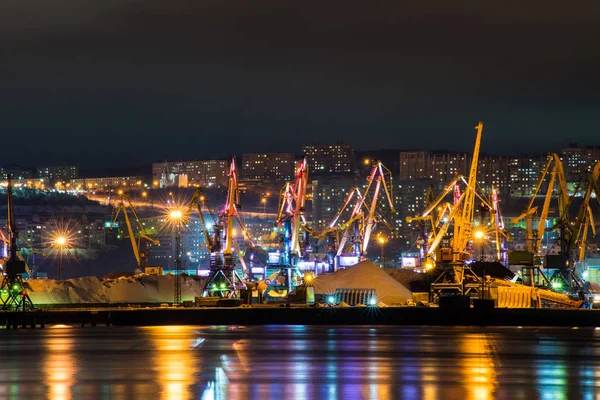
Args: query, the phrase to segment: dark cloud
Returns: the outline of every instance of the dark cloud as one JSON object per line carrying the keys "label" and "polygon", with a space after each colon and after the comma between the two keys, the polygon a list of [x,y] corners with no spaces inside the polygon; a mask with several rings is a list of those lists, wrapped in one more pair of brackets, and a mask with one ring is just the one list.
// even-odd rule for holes
{"label": "dark cloud", "polygon": [[390,1],[314,1],[294,2],[268,1],[157,1],[7,0],[0,7],[0,130],[5,144],[17,147],[11,158],[30,158],[46,162],[108,163],[118,165],[162,159],[217,156],[264,149],[298,151],[302,142],[345,140],[359,148],[398,147],[470,149],[475,121],[485,119],[484,151],[493,152],[542,152],[575,141],[596,145],[600,123],[598,105],[600,59],[596,43],[600,35],[600,2],[578,2],[577,6],[557,1],[491,4],[480,1],[402,4]]}

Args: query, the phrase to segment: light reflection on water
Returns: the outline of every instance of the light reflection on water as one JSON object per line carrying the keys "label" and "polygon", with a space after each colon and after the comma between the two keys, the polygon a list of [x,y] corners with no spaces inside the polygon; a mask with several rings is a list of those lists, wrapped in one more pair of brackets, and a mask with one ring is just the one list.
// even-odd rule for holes
{"label": "light reflection on water", "polygon": [[600,377],[600,333],[590,329],[440,328],[424,327],[308,327],[301,326],[201,327],[172,326],[144,328],[86,328],[4,331],[0,336],[0,354],[4,355],[0,368],[0,399],[45,398],[60,400],[87,398],[111,399],[154,398],[174,400],[195,399],[213,400],[230,399],[440,399],[482,400],[496,398],[524,399],[537,398],[545,399],[598,398]]}
{"label": "light reflection on water", "polygon": [[58,400],[70,400],[74,397],[72,392],[78,369],[76,360],[73,353],[74,338],[63,334],[56,334],[56,331],[46,331],[49,333],[45,338],[43,343],[46,357],[44,358],[43,369],[45,375],[44,379],[49,388],[48,394],[51,399]]}

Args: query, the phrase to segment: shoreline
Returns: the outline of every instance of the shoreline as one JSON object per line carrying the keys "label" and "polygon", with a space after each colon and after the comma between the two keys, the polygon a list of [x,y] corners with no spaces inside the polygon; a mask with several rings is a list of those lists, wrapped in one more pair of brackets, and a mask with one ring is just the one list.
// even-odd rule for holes
{"label": "shoreline", "polygon": [[25,311],[0,311],[0,326],[8,329],[23,328],[41,328],[56,324],[74,324],[82,326],[150,326],[173,325],[367,325],[428,326],[523,326],[546,327],[600,327],[600,314],[599,310],[537,309],[477,309],[405,307],[350,307],[346,308],[330,307],[264,307],[207,308],[112,308],[64,309]]}

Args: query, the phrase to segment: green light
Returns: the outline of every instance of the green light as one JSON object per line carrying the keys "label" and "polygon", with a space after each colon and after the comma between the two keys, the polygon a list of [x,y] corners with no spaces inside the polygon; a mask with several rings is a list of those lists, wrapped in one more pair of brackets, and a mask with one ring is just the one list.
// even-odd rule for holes
{"label": "green light", "polygon": [[557,290],[558,290],[562,289],[563,283],[559,281],[555,281],[551,283],[551,285],[552,289]]}
{"label": "green light", "polygon": [[225,283],[221,283],[220,287],[222,288],[220,289],[225,289],[226,285]]}

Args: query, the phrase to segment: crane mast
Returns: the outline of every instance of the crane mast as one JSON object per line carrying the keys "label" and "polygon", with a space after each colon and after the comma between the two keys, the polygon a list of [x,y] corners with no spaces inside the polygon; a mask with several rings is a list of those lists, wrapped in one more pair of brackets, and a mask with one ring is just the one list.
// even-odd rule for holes
{"label": "crane mast", "polygon": [[577,258],[573,261],[583,261],[585,257],[585,250],[587,239],[588,230],[592,228],[592,233],[594,237],[596,236],[593,213],[590,205],[590,201],[593,193],[600,203],[600,190],[598,189],[597,182],[600,177],[600,163],[599,161],[588,175],[588,185],[576,218],[575,223],[571,229],[571,234],[567,246],[567,251],[570,256],[578,246]]}
{"label": "crane mast", "polygon": [[12,201],[12,181],[9,175],[8,182],[6,191],[7,195],[7,208],[8,212],[7,221],[7,229],[9,245],[9,257],[5,264],[5,268],[0,287],[1,310],[30,310],[35,308],[24,286],[22,274],[26,273],[26,263],[22,260],[18,258],[17,237],[18,239],[18,229],[15,223]]}
{"label": "crane mast", "polygon": [[476,127],[477,132],[467,186],[464,194],[465,196],[462,206],[462,213],[458,219],[455,219],[454,227],[453,262],[462,262],[468,259],[469,254],[465,250],[470,239],[471,239],[473,227],[474,207],[475,194],[477,181],[477,170],[483,125],[482,121]]}
{"label": "crane mast", "polygon": [[[567,236],[571,229],[570,224],[569,209],[573,199],[568,196],[565,173],[559,156],[551,152],[547,157],[547,161],[525,211],[517,217],[512,219],[512,223],[516,224],[525,218],[526,226],[525,236],[526,244],[526,251],[509,251],[509,265],[521,266],[521,275],[525,284],[534,285],[534,284],[549,285],[555,280],[560,281],[560,287],[565,282],[570,286],[580,286],[567,263],[568,243]],[[545,268],[555,270],[551,278],[547,279],[540,267],[541,261],[542,240],[546,231],[554,229],[558,226],[560,233],[560,255],[545,255]],[[552,228],[547,228],[547,223],[549,219],[550,206],[555,189],[558,196],[558,223]],[[542,191],[543,183],[547,183],[541,210],[534,204],[538,194]]]}
{"label": "crane mast", "polygon": [[501,214],[500,209],[497,189],[493,187],[491,191],[491,203],[492,207],[491,212],[491,220],[494,230],[496,249],[496,259],[500,262],[504,261],[505,251],[505,247],[502,245],[504,241],[508,240],[508,236],[505,230],[504,222]]}
{"label": "crane mast", "polygon": [[[234,219],[239,218],[238,211],[241,207],[239,200],[238,175],[234,157],[231,162],[228,174],[228,188],[226,201],[218,216],[218,220],[214,227],[214,233],[213,238],[208,237],[200,206],[196,197],[196,204],[205,232],[205,239],[210,252],[210,272],[204,288],[203,297],[239,298],[242,290],[246,289],[246,286],[236,270],[236,257],[233,251],[234,245],[233,229]],[[188,218],[190,210],[195,204],[191,203],[188,209]]]}
{"label": "crane mast", "polygon": [[269,282],[266,292],[281,295],[286,295],[301,284],[303,277],[298,267],[298,262],[303,256],[303,248],[301,244],[300,237],[307,234],[305,215],[306,192],[308,177],[308,165],[305,157],[299,164],[295,170],[294,182],[285,184],[280,193],[280,203],[275,225],[283,228],[283,251],[279,254],[278,275]]}
{"label": "crane mast", "polygon": [[[465,263],[471,254],[466,250],[473,235],[473,222],[476,197],[482,198],[476,193],[477,177],[477,170],[483,126],[483,122],[479,122],[476,128],[476,137],[466,189],[461,193],[456,180],[454,186],[454,204],[448,217],[438,231],[427,251],[428,258],[432,258],[443,238],[446,234],[450,224],[454,223],[454,233],[451,243],[451,257],[444,257],[444,249],[440,249],[442,253],[441,262],[449,258],[449,264],[443,263],[443,270],[435,282],[431,284],[430,295],[430,301],[436,301],[441,295],[450,294],[468,295],[472,292],[478,292],[481,297],[481,280]],[[449,191],[452,186],[448,185],[445,191]]]}

